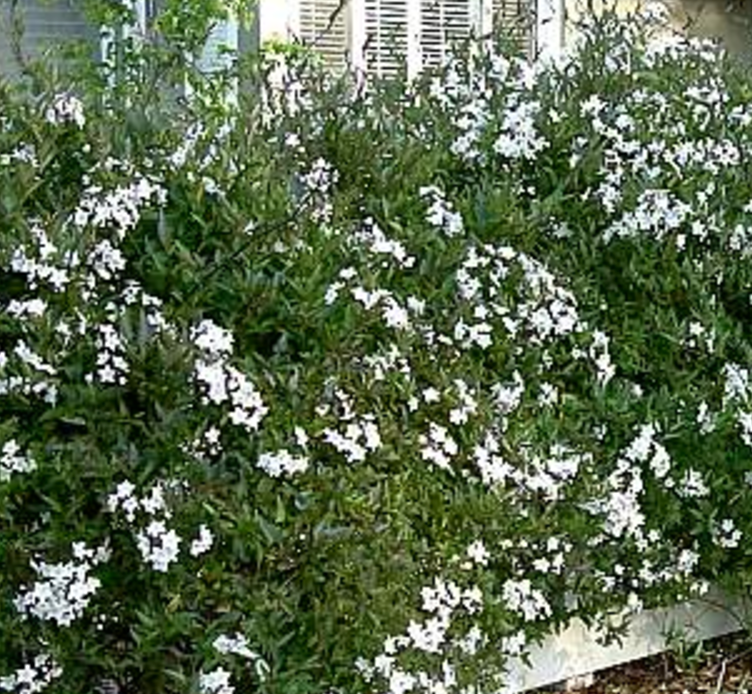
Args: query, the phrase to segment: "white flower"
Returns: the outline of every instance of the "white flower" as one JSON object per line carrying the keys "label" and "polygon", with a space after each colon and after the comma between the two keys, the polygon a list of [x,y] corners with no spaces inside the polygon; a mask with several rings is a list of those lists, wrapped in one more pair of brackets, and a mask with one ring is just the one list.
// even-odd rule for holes
{"label": "white flower", "polygon": [[500,646],[501,650],[506,654],[513,656],[519,655],[523,653],[527,644],[527,638],[524,632],[520,631],[513,635],[502,639]]}
{"label": "white flower", "polygon": [[114,247],[110,241],[106,239],[99,242],[92,248],[87,260],[88,264],[92,267],[93,271],[103,280],[111,280],[120,275],[126,266],[126,260],[124,255],[118,248]]}
{"label": "white flower", "polygon": [[720,547],[728,549],[733,549],[739,546],[742,538],[742,532],[736,528],[733,519],[724,519],[714,530],[714,535],[716,541]]}
{"label": "white flower", "polygon": [[448,620],[452,611],[459,605],[462,598],[462,592],[459,586],[452,581],[446,581],[437,577],[434,581],[434,586],[424,586],[421,591],[422,604],[422,608],[429,612],[436,613],[444,620]]}
{"label": "white flower", "polygon": [[94,185],[85,190],[78,206],[70,216],[70,222],[79,229],[90,225],[97,228],[109,228],[116,232],[118,240],[122,241],[127,231],[135,227],[140,220],[141,208],[150,203],[164,204],[166,197],[166,189],[140,175],[127,184],[109,191],[103,191],[101,187]]}
{"label": "white flower", "polygon": [[70,94],[63,93],[56,96],[51,104],[47,109],[45,113],[45,117],[48,122],[54,125],[60,125],[68,123],[72,123],[80,129],[84,127],[86,121],[82,102],[76,97]]}
{"label": "white flower", "polygon": [[637,462],[645,462],[649,457],[651,450],[655,450],[657,445],[654,439],[656,432],[656,427],[650,423],[641,427],[637,436],[630,444],[624,454],[627,459]]}
{"label": "white flower", "polygon": [[467,549],[467,554],[471,561],[481,566],[487,566],[490,556],[490,554],[481,540],[475,540]]}
{"label": "white flower", "polygon": [[409,315],[406,309],[401,306],[392,298],[388,298],[384,303],[383,314],[384,319],[388,327],[404,330],[410,326]]}
{"label": "white flower", "polygon": [[0,676],[0,691],[8,692],[16,694],[38,694],[42,692],[64,673],[62,669],[48,654],[41,654],[34,657],[32,662],[26,664],[9,676]]}
{"label": "white flower", "polygon": [[304,472],[308,469],[310,462],[306,456],[296,456],[292,454],[286,449],[281,449],[276,452],[267,452],[260,455],[256,465],[260,469],[272,477],[277,478],[286,475],[290,476]]}
{"label": "white flower", "polygon": [[671,459],[666,449],[661,444],[655,444],[653,456],[650,460],[650,466],[657,478],[660,479],[664,478],[669,472],[671,465]]}
{"label": "white flower", "polygon": [[514,468],[502,458],[499,454],[500,447],[498,439],[493,432],[488,432],[482,440],[475,447],[473,453],[474,461],[479,469],[483,483],[490,485],[495,485],[502,484],[513,476],[514,472]]}
{"label": "white flower", "polygon": [[442,645],[446,638],[448,626],[447,622],[440,618],[437,617],[426,620],[422,625],[412,620],[407,627],[407,636],[411,639],[413,644],[416,649],[429,653],[440,653]]}
{"label": "white flower", "polygon": [[256,431],[268,411],[260,392],[246,375],[223,361],[226,351],[230,349],[232,339],[229,333],[209,328],[201,331],[197,338],[211,356],[211,362],[199,358],[194,365],[194,376],[203,387],[202,401],[206,404],[211,403],[218,405],[229,403],[232,407],[229,413],[229,420],[235,425],[243,428],[250,432]]}
{"label": "white flower", "polygon": [[261,394],[247,376],[232,367],[226,367],[231,402],[234,406],[229,415],[230,421],[237,426],[242,426],[247,430],[251,432],[258,430],[261,420],[268,414],[268,409],[264,403]]}
{"label": "white flower", "polygon": [[25,341],[19,341],[16,345],[13,351],[18,358],[33,369],[37,371],[52,375],[56,375],[56,369],[52,366],[44,361]]}
{"label": "white flower", "polygon": [[67,626],[81,616],[102,584],[99,579],[90,575],[92,568],[101,561],[106,560],[108,553],[104,551],[88,551],[84,543],[76,543],[73,553],[79,556],[73,561],[56,564],[51,564],[44,562],[31,562],[38,577],[37,581],[14,599],[15,608],[24,616],[32,615],[42,620],[54,621],[60,626]]}
{"label": "white flower", "polygon": [[150,563],[154,570],[164,573],[168,571],[170,564],[177,562],[181,539],[174,530],[168,530],[163,521],[150,521],[145,529],[136,533],[137,546],[145,562]]}
{"label": "white flower", "polygon": [[526,621],[532,621],[551,616],[552,611],[550,605],[542,592],[534,587],[528,579],[524,579],[517,581],[510,579],[503,584],[502,594],[510,610],[520,613]]}
{"label": "white flower", "polygon": [[491,391],[496,405],[502,414],[507,414],[513,412],[520,405],[525,389],[524,382],[519,372],[515,371],[512,376],[513,382],[493,385]]}
{"label": "white flower", "polygon": [[0,450],[0,482],[5,482],[15,473],[28,473],[34,471],[37,466],[35,460],[28,454],[24,455],[21,451],[20,447],[14,438],[5,442]]}
{"label": "white flower", "polygon": [[639,500],[639,494],[641,490],[641,481],[638,479],[625,490],[614,489],[603,499],[592,502],[588,507],[601,513],[604,520],[604,530],[613,537],[620,537],[626,535],[636,535],[644,524],[645,517],[642,511]]}
{"label": "white flower", "polygon": [[550,407],[556,405],[559,399],[559,393],[557,388],[552,384],[544,382],[545,383],[541,383],[539,396],[538,397],[538,402],[541,407]]}
{"label": "white flower", "polygon": [[676,491],[678,495],[687,498],[699,498],[709,495],[709,490],[704,481],[701,473],[693,469],[687,469],[682,477],[679,481]]}
{"label": "white flower", "polygon": [[500,133],[493,145],[493,150],[501,156],[511,159],[520,159],[533,160],[537,155],[547,144],[546,140],[540,136],[535,120],[536,115],[540,109],[540,105],[536,102],[524,102],[517,104],[511,104],[503,115],[501,120]]}
{"label": "white flower", "polygon": [[205,319],[192,329],[191,334],[191,338],[199,349],[212,356],[226,356],[232,353],[234,342],[234,338],[231,332],[219,326],[211,320]]}
{"label": "white flower", "polygon": [[430,387],[423,390],[422,395],[425,402],[429,404],[439,402],[441,395],[439,391],[432,387]]}
{"label": "white flower", "polygon": [[146,495],[142,497],[140,504],[142,509],[149,515],[156,515],[167,510],[167,505],[164,493],[164,485],[158,482],[152,486],[152,487]]}
{"label": "white flower", "polygon": [[228,399],[227,375],[223,365],[217,362],[206,362],[202,360],[197,360],[194,373],[197,381],[204,386],[205,392],[202,399],[206,403],[210,402],[217,405],[225,403]]}
{"label": "white flower", "polygon": [[427,220],[430,225],[445,232],[447,236],[452,237],[460,235],[464,232],[464,223],[461,215],[453,209],[452,203],[446,200],[442,191],[437,186],[427,186],[419,188],[419,195],[424,198],[427,198],[430,202],[426,217]]}
{"label": "white flower", "polygon": [[189,551],[192,556],[196,557],[207,552],[212,547],[214,540],[214,536],[207,526],[205,524],[201,524],[199,528],[199,536],[192,541]]}
{"label": "white flower", "polygon": [[398,668],[393,668],[389,674],[389,694],[405,694],[413,690],[417,684],[417,680],[415,676]]}
{"label": "white flower", "polygon": [[232,654],[240,656],[250,660],[254,660],[260,657],[259,654],[249,649],[248,640],[242,633],[237,633],[233,636],[221,635],[214,640],[213,647],[219,654]]}
{"label": "white flower", "polygon": [[47,302],[38,298],[28,300],[20,301],[14,299],[10,301],[6,309],[7,313],[17,318],[31,317],[36,318],[41,317],[45,312],[47,308]]}
{"label": "white flower", "polygon": [[329,192],[331,188],[337,181],[339,177],[338,173],[330,163],[320,157],[313,162],[310,170],[301,176],[301,182],[311,193],[324,194]]}
{"label": "white flower", "polygon": [[462,652],[468,655],[474,655],[478,650],[485,640],[483,633],[477,625],[473,625],[464,637],[458,641],[458,645]]}
{"label": "white flower", "polygon": [[363,228],[353,235],[353,240],[358,244],[363,246],[370,252],[377,255],[389,256],[394,259],[398,267],[409,268],[413,266],[415,261],[414,257],[408,254],[403,244],[398,241],[388,239],[374,219],[369,217],[364,222]]}
{"label": "white flower", "polygon": [[349,462],[363,462],[366,458],[369,451],[373,452],[379,449],[383,443],[373,414],[366,414],[359,420],[347,422],[343,432],[330,428],[324,429],[323,434],[324,441],[330,444],[338,451],[344,454]]}
{"label": "white flower", "polygon": [[717,416],[711,412],[706,402],[702,401],[698,407],[698,410],[696,420],[699,427],[700,433],[705,434],[711,433],[714,431],[717,421]]}
{"label": "white flower", "polygon": [[450,460],[457,455],[459,449],[456,442],[449,433],[447,429],[431,421],[428,433],[419,437],[419,442],[422,448],[420,452],[423,459],[436,465],[441,468],[451,472]]}
{"label": "white flower", "polygon": [[139,506],[139,502],[134,493],[136,488],[130,481],[126,480],[117,485],[115,492],[109,495],[107,499],[107,510],[112,513],[116,512],[120,507],[126,512],[126,516],[129,522],[133,522],[135,518],[135,513]]}
{"label": "white flower", "polygon": [[465,609],[471,615],[479,612],[483,605],[483,592],[478,586],[474,586],[464,591],[462,597],[462,604]]}
{"label": "white flower", "polygon": [[235,690],[234,686],[230,682],[231,673],[220,666],[219,667],[208,673],[201,673],[199,677],[199,689],[202,694],[234,694]]}
{"label": "white flower", "polygon": [[450,422],[455,425],[461,425],[467,423],[472,415],[476,414],[478,407],[477,400],[472,390],[463,379],[455,379],[456,394],[458,401],[458,405],[450,410],[449,415]]}
{"label": "white flower", "polygon": [[301,427],[297,426],[294,429],[294,435],[296,443],[300,448],[306,449],[309,441],[309,437],[305,430]]}
{"label": "white flower", "polygon": [[678,572],[685,575],[690,575],[696,566],[700,558],[696,552],[688,549],[685,549],[680,552],[676,563]]}
{"label": "white flower", "polygon": [[746,402],[748,398],[749,390],[749,370],[737,364],[729,363],[724,366],[723,373],[725,377],[724,390],[724,403],[739,401]]}

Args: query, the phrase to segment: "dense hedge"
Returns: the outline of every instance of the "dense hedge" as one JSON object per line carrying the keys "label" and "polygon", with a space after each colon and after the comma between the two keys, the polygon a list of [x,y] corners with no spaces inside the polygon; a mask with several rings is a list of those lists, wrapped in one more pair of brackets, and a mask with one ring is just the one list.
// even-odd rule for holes
{"label": "dense hedge", "polygon": [[702,595],[711,583],[745,591],[752,564],[752,388],[752,311],[751,82],[712,47],[668,39],[646,44],[636,23],[597,20],[568,58],[531,67],[488,46],[410,84],[399,80],[361,86],[325,78],[303,58],[266,88],[267,64],[248,66],[236,99],[223,106],[208,93],[181,104],[174,91],[123,89],[97,81],[82,93],[39,72],[25,84],[0,82],[0,690],[12,692],[123,693],[491,692],[503,686],[503,662],[575,615],[613,635],[636,610]]}

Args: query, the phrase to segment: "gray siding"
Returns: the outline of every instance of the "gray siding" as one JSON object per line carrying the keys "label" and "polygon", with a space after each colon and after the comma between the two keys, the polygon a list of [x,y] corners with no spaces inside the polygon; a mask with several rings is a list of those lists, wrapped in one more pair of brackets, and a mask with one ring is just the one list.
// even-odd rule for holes
{"label": "gray siding", "polygon": [[[81,0],[19,0],[17,10],[23,22],[24,30],[22,45],[24,54],[30,57],[37,57],[45,51],[61,44],[85,40],[91,43],[93,52],[98,44],[98,29],[87,23],[80,9]],[[10,32],[11,22],[10,1],[0,0],[0,73],[13,74],[19,70],[11,49]]]}

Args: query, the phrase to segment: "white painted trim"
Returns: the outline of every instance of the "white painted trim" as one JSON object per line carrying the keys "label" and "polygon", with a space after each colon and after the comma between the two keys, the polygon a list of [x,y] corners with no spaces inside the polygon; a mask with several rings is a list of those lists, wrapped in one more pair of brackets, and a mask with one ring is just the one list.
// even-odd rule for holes
{"label": "white painted trim", "polygon": [[348,49],[353,70],[360,75],[365,74],[366,64],[364,50],[366,39],[366,29],[365,0],[349,0],[348,29]]}
{"label": "white painted trim", "polygon": [[421,7],[420,0],[403,0],[406,4],[407,27],[406,48],[407,74],[408,79],[414,78],[420,71],[422,62],[420,41],[421,31]]}
{"label": "white painted trim", "polygon": [[147,21],[147,0],[131,0],[131,7],[135,15],[135,24],[130,28],[140,37],[144,37],[146,33]]}
{"label": "white painted trim", "polygon": [[103,63],[108,63],[108,67],[112,69],[112,64],[108,57],[110,54],[115,41],[115,36],[114,31],[111,27],[105,26],[100,26],[100,39],[99,44],[100,56]]}
{"label": "white painted trim", "polygon": [[479,0],[479,9],[480,17],[478,29],[479,29],[480,36],[487,36],[492,32],[493,26],[493,0]]}
{"label": "white painted trim", "polygon": [[632,618],[630,629],[623,641],[607,646],[599,645],[596,631],[587,628],[581,621],[575,620],[559,633],[547,637],[541,645],[532,648],[529,668],[519,658],[511,661],[505,688],[497,694],[514,694],[564,681],[668,650],[671,644],[668,635],[679,633],[689,641],[698,641],[738,631],[741,627],[738,616],[745,613],[745,607],[726,599],[717,592],[709,595],[708,600],[699,600],[670,608],[647,610],[639,613]]}
{"label": "white painted trim", "polygon": [[559,56],[564,48],[564,23],[565,13],[564,0],[536,0],[536,29],[535,33],[536,47],[536,54],[544,59]]}

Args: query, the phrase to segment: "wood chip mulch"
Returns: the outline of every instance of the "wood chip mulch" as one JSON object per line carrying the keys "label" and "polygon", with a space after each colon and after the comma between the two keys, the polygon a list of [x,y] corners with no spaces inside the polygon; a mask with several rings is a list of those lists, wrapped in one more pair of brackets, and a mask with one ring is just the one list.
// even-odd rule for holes
{"label": "wood chip mulch", "polygon": [[[569,693],[584,694],[752,694],[752,641],[747,633],[718,638],[696,645],[687,646],[683,655],[666,653],[636,661],[596,673],[592,686],[569,689]],[[557,690],[548,687],[548,692]]]}

